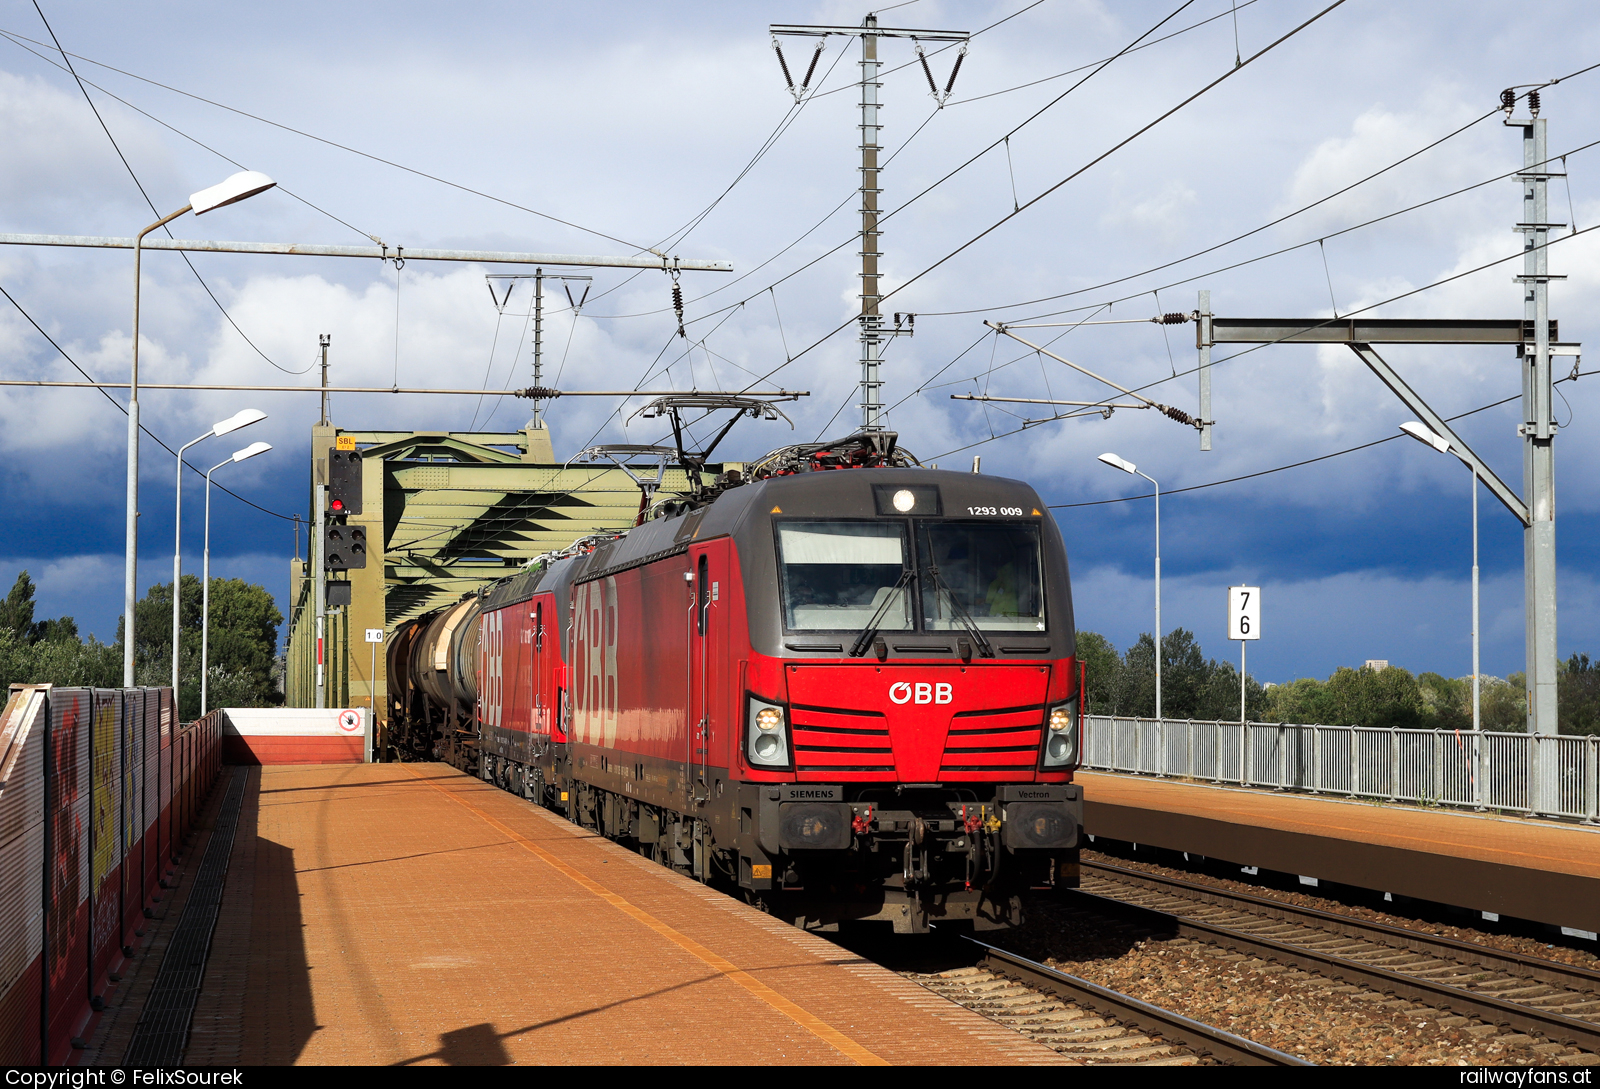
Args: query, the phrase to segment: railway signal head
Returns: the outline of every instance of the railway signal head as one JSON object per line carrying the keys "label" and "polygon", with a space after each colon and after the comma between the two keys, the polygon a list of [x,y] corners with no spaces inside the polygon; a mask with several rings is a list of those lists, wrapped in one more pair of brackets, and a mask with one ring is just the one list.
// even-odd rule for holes
{"label": "railway signal head", "polygon": [[337,515],[362,514],[362,459],[359,450],[329,450],[328,500],[329,511]]}
{"label": "railway signal head", "polygon": [[367,547],[366,530],[363,526],[347,524],[343,519],[330,518],[324,526],[323,546],[324,568],[328,570],[347,570],[364,569],[367,564]]}

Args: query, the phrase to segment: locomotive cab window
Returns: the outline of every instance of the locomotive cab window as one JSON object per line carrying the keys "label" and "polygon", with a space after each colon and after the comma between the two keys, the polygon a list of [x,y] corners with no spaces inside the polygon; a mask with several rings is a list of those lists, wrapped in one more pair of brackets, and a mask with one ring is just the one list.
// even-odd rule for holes
{"label": "locomotive cab window", "polygon": [[962,630],[968,617],[979,629],[991,631],[1045,631],[1039,528],[1033,524],[954,521],[920,524],[920,587],[925,631]]}
{"label": "locomotive cab window", "polygon": [[905,524],[898,522],[796,521],[778,523],[777,534],[786,627],[791,630],[859,630],[878,616],[878,630],[903,631],[912,628],[910,593],[902,582],[908,551]]}

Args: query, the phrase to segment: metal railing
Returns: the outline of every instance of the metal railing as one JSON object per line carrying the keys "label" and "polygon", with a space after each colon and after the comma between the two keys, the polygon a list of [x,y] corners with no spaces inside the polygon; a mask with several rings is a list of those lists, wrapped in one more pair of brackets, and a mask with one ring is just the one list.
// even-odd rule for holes
{"label": "metal railing", "polygon": [[1596,821],[1600,816],[1600,737],[1370,728],[1365,727],[1143,719],[1108,716],[1084,716],[1084,768],[1427,805],[1437,805]]}

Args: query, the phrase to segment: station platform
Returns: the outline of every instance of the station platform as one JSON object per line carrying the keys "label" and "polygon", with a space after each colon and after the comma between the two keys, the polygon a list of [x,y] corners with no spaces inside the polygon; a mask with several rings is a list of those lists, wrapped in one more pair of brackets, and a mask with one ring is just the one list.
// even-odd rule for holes
{"label": "station platform", "polygon": [[[861,1065],[1062,1064],[1066,1058],[817,936],[804,933],[441,763],[223,768],[223,782],[245,775],[220,908],[182,1059],[185,1066],[264,1064],[412,1065],[601,1064]],[[134,1038],[170,928],[194,888],[193,862],[208,850],[202,833],[148,949],[107,998],[107,1009],[81,1056],[88,1063],[121,1064]],[[225,790],[213,791],[204,827],[214,826]]]}
{"label": "station platform", "polygon": [[1590,932],[1600,931],[1600,828],[1588,825],[1178,781],[1104,772],[1079,772],[1076,778],[1085,788],[1085,832],[1095,836],[1192,853],[1212,858]]}

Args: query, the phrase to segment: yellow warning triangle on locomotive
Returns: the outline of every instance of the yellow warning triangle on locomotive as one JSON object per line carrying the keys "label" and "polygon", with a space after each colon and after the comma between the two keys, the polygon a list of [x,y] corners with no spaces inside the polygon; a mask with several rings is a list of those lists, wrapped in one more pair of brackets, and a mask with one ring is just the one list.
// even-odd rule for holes
{"label": "yellow warning triangle on locomotive", "polygon": [[775,514],[782,513],[780,506],[774,506],[769,513]]}

